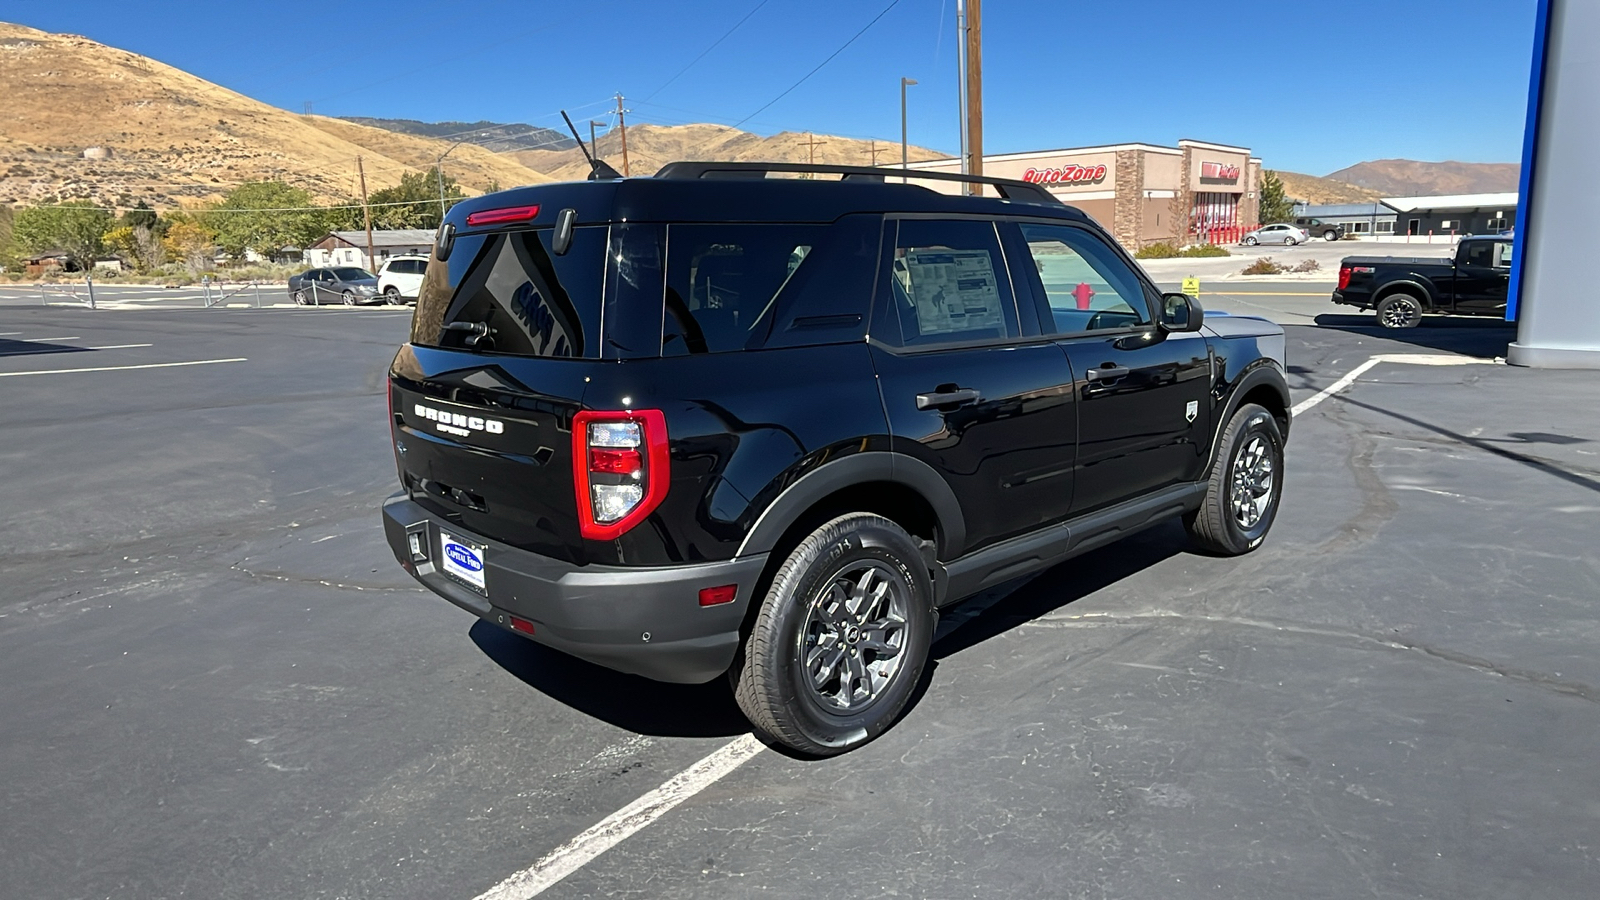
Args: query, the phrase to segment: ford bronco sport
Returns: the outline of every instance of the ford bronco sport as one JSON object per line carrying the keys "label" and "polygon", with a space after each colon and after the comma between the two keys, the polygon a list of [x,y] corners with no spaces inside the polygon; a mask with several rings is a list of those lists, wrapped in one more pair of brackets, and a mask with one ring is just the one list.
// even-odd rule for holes
{"label": "ford bronco sport", "polygon": [[[764,738],[817,756],[846,751],[882,733],[902,713],[923,672],[939,611],[983,589],[1042,569],[1171,517],[1181,517],[1199,546],[1217,554],[1242,554],[1260,545],[1278,510],[1289,417],[1282,329],[1261,319],[1204,315],[1191,297],[1162,293],[1099,225],[1034,184],[962,176],[850,167],[677,162],[652,177],[541,185],[460,202],[441,227],[420,291],[410,338],[392,362],[388,395],[400,491],[382,507],[387,539],[402,566],[428,588],[492,624],[597,664],[659,680],[694,683],[729,675],[739,705]],[[966,182],[990,196],[946,194]]]}

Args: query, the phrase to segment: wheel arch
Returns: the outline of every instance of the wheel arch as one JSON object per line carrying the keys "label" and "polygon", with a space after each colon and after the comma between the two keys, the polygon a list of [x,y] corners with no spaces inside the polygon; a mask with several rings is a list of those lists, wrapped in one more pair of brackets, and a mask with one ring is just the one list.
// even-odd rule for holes
{"label": "wheel arch", "polygon": [[1385,300],[1394,295],[1402,293],[1414,295],[1420,300],[1425,310],[1431,310],[1436,307],[1434,292],[1431,286],[1420,281],[1412,280],[1400,280],[1387,283],[1373,292],[1371,302],[1374,309]]}
{"label": "wheel arch", "polygon": [[1287,441],[1292,420],[1292,408],[1287,386],[1282,374],[1274,365],[1260,365],[1244,374],[1231,388],[1214,421],[1214,428],[1208,460],[1207,471],[1214,465],[1223,432],[1238,409],[1249,403],[1259,404],[1271,413],[1278,425],[1281,436]]}

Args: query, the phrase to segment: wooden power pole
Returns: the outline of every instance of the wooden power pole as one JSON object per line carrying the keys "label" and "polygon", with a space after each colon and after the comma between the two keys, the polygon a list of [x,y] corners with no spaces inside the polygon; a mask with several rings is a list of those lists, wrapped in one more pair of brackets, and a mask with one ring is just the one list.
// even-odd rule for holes
{"label": "wooden power pole", "polygon": [[368,253],[367,261],[369,266],[376,266],[371,218],[362,157],[358,156],[358,168],[366,233],[366,241]]}
{"label": "wooden power pole", "polygon": [[622,174],[626,177],[630,175],[629,158],[628,153],[625,118],[625,110],[623,106],[623,97],[619,92],[616,97],[619,126],[621,138],[621,147],[624,167]]}
{"label": "wooden power pole", "polygon": [[[966,0],[967,109],[966,133],[970,175],[982,176],[983,145],[982,140],[983,129],[982,122],[981,0]],[[974,193],[983,193],[980,186]]]}
{"label": "wooden power pole", "polygon": [[878,154],[881,152],[887,152],[888,147],[881,150],[876,146],[876,141],[874,138],[871,142],[871,147],[870,151],[872,159],[871,160],[871,165],[876,168],[877,164]]}

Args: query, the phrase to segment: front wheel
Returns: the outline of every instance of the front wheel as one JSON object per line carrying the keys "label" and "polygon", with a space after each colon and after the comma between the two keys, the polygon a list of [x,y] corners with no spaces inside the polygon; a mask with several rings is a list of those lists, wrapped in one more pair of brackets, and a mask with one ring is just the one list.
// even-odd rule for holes
{"label": "front wheel", "polygon": [[303,306],[308,305],[308,300],[306,292],[303,290],[299,290],[293,293],[293,302],[297,305]]}
{"label": "front wheel", "polygon": [[1241,555],[1259,546],[1273,524],[1281,495],[1283,459],[1283,439],[1276,420],[1263,406],[1246,403],[1237,410],[1225,428],[1200,509],[1186,516],[1184,521],[1192,538],[1203,549],[1223,555]]}
{"label": "front wheel", "polygon": [[342,293],[342,299],[345,306],[352,306],[356,305],[356,295],[352,292],[347,290]]}
{"label": "front wheel", "polygon": [[1244,244],[1248,246],[1256,246],[1259,244],[1259,240],[1254,236],[1247,236],[1244,240]]}
{"label": "front wheel", "polygon": [[1338,240],[1338,233],[1334,230],[1328,230],[1323,234],[1325,241],[1332,242]]}
{"label": "front wheel", "polygon": [[822,756],[840,754],[864,744],[888,729],[903,711],[921,677],[932,640],[935,618],[931,580],[916,541],[896,523],[877,515],[856,513],[839,517],[818,528],[791,553],[776,574],[744,646],[742,664],[734,675],[735,699],[756,730],[765,738],[801,753]]}
{"label": "front wheel", "polygon": [[1394,294],[1384,299],[1376,308],[1376,312],[1379,324],[1388,329],[1405,329],[1415,327],[1420,323],[1423,313],[1423,306],[1417,298],[1408,294]]}

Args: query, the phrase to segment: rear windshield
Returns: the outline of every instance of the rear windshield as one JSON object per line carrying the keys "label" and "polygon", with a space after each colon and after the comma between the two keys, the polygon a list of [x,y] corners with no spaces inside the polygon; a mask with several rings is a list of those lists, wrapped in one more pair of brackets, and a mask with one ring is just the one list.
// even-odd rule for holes
{"label": "rear windshield", "polygon": [[[447,262],[429,261],[413,322],[412,343],[528,356],[621,359],[690,355],[862,339],[876,261],[880,218],[854,215],[834,224],[632,223],[577,228],[566,254],[552,254],[552,229],[460,236]],[[488,326],[490,335],[478,337],[476,323]]]}

